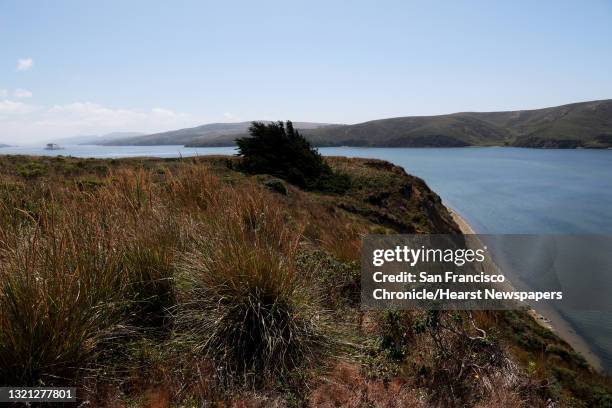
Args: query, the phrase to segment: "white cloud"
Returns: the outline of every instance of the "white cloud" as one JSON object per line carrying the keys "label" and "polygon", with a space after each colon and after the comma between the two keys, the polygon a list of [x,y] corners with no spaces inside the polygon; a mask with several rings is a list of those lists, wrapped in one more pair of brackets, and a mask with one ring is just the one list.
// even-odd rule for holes
{"label": "white cloud", "polygon": [[14,92],[14,96],[18,98],[31,98],[33,95],[31,91],[24,89],[16,89]]}
{"label": "white cloud", "polygon": [[17,65],[16,69],[19,71],[25,71],[31,69],[33,65],[33,59],[31,58],[23,58],[25,59],[20,59],[17,61]]}
{"label": "white cloud", "polygon": [[[192,118],[187,114],[160,107],[155,107],[151,109],[115,109],[91,102],[79,102],[64,104],[60,104],[45,108],[12,101],[0,102],[0,142],[14,144],[45,140],[58,137],[65,137],[83,134],[101,134],[118,131],[134,131],[151,133],[195,125]],[[15,115],[7,116],[2,113],[19,113],[31,113],[26,115]]]}
{"label": "white cloud", "polygon": [[5,89],[0,89],[0,97],[6,97],[8,95],[8,91]]}
{"label": "white cloud", "polygon": [[185,116],[185,114],[175,112],[171,110],[163,108],[158,107],[151,109],[151,113],[156,117],[160,119],[164,119],[171,120],[178,119]]}
{"label": "white cloud", "polygon": [[23,114],[32,112],[35,108],[33,106],[24,103],[7,100],[2,100],[4,101],[0,101],[0,115]]}
{"label": "white cloud", "polygon": [[111,119],[116,120],[122,117],[132,116],[134,112],[129,110],[118,109],[114,110],[95,103],[87,102],[78,102],[62,105],[55,105],[47,110],[49,114],[59,114],[65,117],[71,117],[73,118],[80,117],[84,119],[96,121],[97,120]]}
{"label": "white cloud", "polygon": [[181,119],[185,119],[188,115],[157,107],[150,110],[126,109],[114,109],[90,102],[79,102],[63,105],[56,105],[47,110],[50,117],[57,118],[71,123],[75,123],[97,125],[103,125],[109,127],[118,127],[139,124],[144,127],[148,127],[152,125],[158,125],[167,123],[171,124]]}

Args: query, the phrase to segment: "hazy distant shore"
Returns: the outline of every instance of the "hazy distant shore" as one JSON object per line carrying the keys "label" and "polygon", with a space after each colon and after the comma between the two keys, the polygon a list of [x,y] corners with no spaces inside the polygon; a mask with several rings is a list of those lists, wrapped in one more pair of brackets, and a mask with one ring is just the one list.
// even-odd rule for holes
{"label": "hazy distant shore", "polygon": [[[549,306],[544,305],[539,307],[537,311],[534,308],[530,309],[530,314],[537,323],[546,328],[552,331],[565,341],[577,352],[584,357],[593,368],[599,371],[603,371],[603,366],[601,360],[593,351],[591,347],[574,329],[570,323],[559,314],[556,310]],[[477,234],[470,224],[456,211],[447,205],[446,206],[448,210],[463,234]]]}

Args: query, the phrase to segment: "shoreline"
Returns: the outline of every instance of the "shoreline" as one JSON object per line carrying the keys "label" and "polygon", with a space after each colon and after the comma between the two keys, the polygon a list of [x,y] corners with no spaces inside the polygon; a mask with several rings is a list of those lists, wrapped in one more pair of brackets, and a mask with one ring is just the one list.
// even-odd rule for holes
{"label": "shoreline", "polygon": [[[601,360],[593,351],[586,341],[577,333],[569,322],[550,306],[543,306],[536,310],[531,306],[528,312],[535,322],[554,333],[571,346],[573,350],[580,354],[588,363],[591,367],[599,372],[603,372],[603,366]],[[477,234],[468,222],[455,210],[445,204],[445,206],[463,234],[468,235]]]}

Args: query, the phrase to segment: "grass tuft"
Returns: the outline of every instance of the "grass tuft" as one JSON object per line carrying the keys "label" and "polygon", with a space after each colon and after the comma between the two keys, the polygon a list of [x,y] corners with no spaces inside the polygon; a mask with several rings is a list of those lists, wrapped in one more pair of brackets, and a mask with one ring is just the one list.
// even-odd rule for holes
{"label": "grass tuft", "polygon": [[43,207],[41,218],[20,235],[2,243],[0,274],[0,383],[26,385],[69,383],[77,377],[83,375],[82,369],[93,363],[100,350],[99,346],[116,336],[121,327],[119,318],[121,282],[121,263],[108,232],[101,227],[99,218],[79,214],[74,208],[75,218],[58,220],[49,207]]}
{"label": "grass tuft", "polygon": [[218,374],[223,382],[236,378],[250,384],[287,377],[291,369],[313,361],[324,353],[328,345],[325,314],[318,308],[316,299],[304,285],[304,280],[296,272],[296,254],[301,234],[288,229],[280,208],[254,190],[248,190],[246,195],[229,202],[221,218],[206,225],[192,251],[186,256],[180,268],[180,278],[177,284],[181,292],[176,315],[177,324],[184,332],[184,340],[195,343],[194,350],[205,354],[213,360]]}

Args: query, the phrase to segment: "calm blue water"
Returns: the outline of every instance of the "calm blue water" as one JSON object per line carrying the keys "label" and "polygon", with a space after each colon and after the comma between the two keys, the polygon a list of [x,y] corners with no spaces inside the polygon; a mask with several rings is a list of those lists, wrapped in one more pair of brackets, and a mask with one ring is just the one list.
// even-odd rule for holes
{"label": "calm blue water", "polygon": [[[478,233],[499,234],[519,233],[538,234],[597,234],[612,235],[612,150],[557,150],[502,148],[357,148],[320,148],[321,154],[355,157],[369,157],[387,160],[403,167],[409,173],[423,178],[433,190],[441,196],[444,202],[459,212]],[[182,146],[127,146],[123,147],[89,146],[67,146],[65,150],[49,151],[39,148],[14,147],[0,149],[0,154],[69,155],[81,157],[114,158],[140,156],[169,157],[235,153],[234,148],[186,148]],[[590,345],[608,371],[612,371],[612,314],[607,312],[569,312],[563,314],[575,329]]]}
{"label": "calm blue water", "polygon": [[43,146],[24,146],[0,148],[0,155],[33,155],[56,156],[61,155],[79,157],[104,158],[141,157],[177,157],[181,156],[185,157],[190,156],[218,154],[235,154],[235,148],[231,147],[209,148],[187,148],[181,145],[155,146],[107,146],[85,145],[67,145],[61,150],[45,150]]}
{"label": "calm blue water", "polygon": [[566,150],[499,148],[423,148],[419,149],[401,148],[352,148],[345,147],[320,149],[324,155],[342,155],[352,157],[374,157],[387,160],[403,167],[409,173],[423,178],[433,190],[441,196],[446,203],[456,210],[480,233],[532,233],[536,234],[555,233],[588,233],[612,235],[612,150]]}

